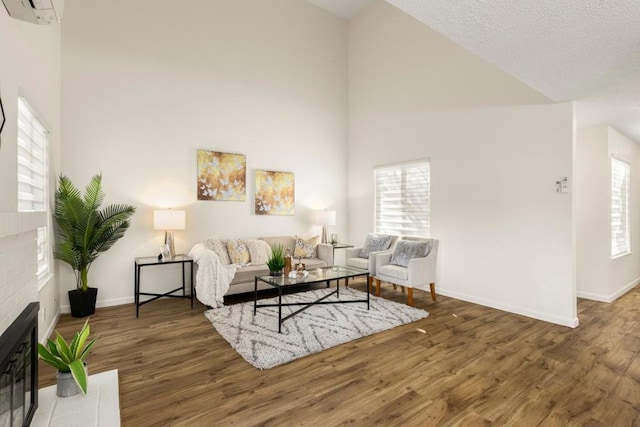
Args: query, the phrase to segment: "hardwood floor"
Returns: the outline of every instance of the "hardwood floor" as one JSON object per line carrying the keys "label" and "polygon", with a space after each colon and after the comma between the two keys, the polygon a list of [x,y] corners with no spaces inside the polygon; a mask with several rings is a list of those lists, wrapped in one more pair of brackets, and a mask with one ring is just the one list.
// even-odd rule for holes
{"label": "hardwood floor", "polygon": [[[215,330],[203,315],[204,306],[197,304],[192,311],[187,300],[163,299],[141,307],[138,320],[133,305],[98,309],[91,321],[92,333],[100,337],[88,359],[90,373],[119,369],[122,426],[246,426],[333,425],[472,426],[483,425],[516,426],[640,426],[640,286],[610,305],[581,299],[578,304],[580,327],[571,329],[440,296],[435,304],[427,292],[415,291],[415,305],[430,312],[429,318],[324,351],[263,372],[246,363]],[[66,338],[82,326],[83,320],[63,315],[57,328]],[[55,371],[40,362],[40,387],[55,383]],[[382,297],[402,301],[407,296],[387,285],[382,288]],[[364,281],[350,284],[364,290]]]}

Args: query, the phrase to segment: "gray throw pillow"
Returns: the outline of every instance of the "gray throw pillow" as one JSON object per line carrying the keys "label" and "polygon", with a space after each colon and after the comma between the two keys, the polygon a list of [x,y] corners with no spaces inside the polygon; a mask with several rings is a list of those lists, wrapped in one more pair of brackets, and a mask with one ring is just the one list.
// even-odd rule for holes
{"label": "gray throw pillow", "polygon": [[387,250],[391,244],[392,236],[388,235],[377,235],[372,233],[368,233],[365,243],[358,256],[362,258],[368,259],[371,252]]}
{"label": "gray throw pillow", "polygon": [[431,249],[430,241],[414,241],[400,240],[397,244],[391,259],[390,264],[399,265],[399,266],[408,267],[410,259],[417,258],[426,257],[429,253]]}

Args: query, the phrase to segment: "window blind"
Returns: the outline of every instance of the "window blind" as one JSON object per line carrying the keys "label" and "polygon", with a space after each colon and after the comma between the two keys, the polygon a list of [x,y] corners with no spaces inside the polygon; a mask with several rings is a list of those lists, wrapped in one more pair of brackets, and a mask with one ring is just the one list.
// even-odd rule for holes
{"label": "window blind", "polygon": [[[18,97],[18,137],[17,152],[18,212],[48,212],[47,195],[48,184],[47,180],[48,166],[48,132],[46,128],[23,98]],[[37,278],[43,285],[49,275],[51,254],[49,242],[50,218],[47,214],[47,226],[37,228]]]}
{"label": "window blind", "polygon": [[375,228],[378,233],[387,234],[406,235],[428,237],[430,232],[430,165],[427,159],[414,162],[382,166],[374,168],[375,182]]}
{"label": "window blind", "polygon": [[629,207],[630,181],[630,164],[626,162],[612,157],[611,162],[611,256],[614,257],[630,252]]}
{"label": "window blind", "polygon": [[41,212],[46,211],[46,200],[47,146],[48,132],[44,126],[24,100],[19,97],[18,102],[18,152],[17,156],[18,168],[17,176],[18,182],[18,211],[24,212],[35,211]]}

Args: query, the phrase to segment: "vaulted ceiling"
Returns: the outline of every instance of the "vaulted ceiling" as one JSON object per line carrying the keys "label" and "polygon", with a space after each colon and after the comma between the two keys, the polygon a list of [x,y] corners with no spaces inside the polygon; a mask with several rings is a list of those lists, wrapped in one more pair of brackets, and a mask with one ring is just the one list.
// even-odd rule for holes
{"label": "vaulted ceiling", "polygon": [[[640,143],[640,24],[640,2],[634,0],[384,0],[391,4],[557,102],[576,100],[576,118],[578,127],[584,127],[608,124]],[[350,19],[376,0],[307,0],[346,19]]]}

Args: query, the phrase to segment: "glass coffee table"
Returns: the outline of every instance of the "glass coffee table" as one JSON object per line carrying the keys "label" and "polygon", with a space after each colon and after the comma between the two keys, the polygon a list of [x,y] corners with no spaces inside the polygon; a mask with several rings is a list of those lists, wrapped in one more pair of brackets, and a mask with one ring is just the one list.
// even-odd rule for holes
{"label": "glass coffee table", "polygon": [[[301,312],[314,305],[325,304],[366,303],[369,311],[370,303],[370,294],[368,285],[365,299],[351,300],[339,300],[340,279],[345,279],[359,277],[365,277],[368,284],[369,271],[353,267],[339,266],[334,266],[315,269],[310,271],[307,277],[292,279],[285,275],[275,276],[265,275],[259,276],[255,276],[254,297],[254,317],[257,312],[257,308],[264,307],[278,307],[278,332],[281,333],[281,326],[283,322]],[[282,303],[283,290],[296,289],[300,289],[309,285],[321,283],[325,283],[328,289],[332,281],[336,281],[336,288],[331,292],[312,302],[298,303]],[[278,290],[278,303],[264,304],[258,304],[258,281],[266,283]],[[282,306],[302,306],[301,308],[282,318]],[[335,294],[338,300],[324,301]]]}

